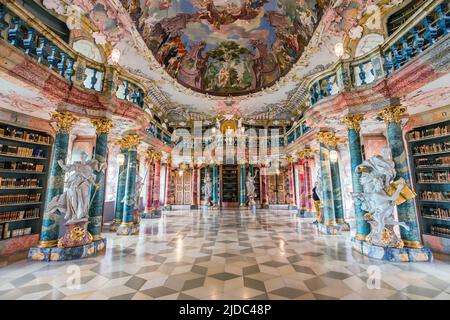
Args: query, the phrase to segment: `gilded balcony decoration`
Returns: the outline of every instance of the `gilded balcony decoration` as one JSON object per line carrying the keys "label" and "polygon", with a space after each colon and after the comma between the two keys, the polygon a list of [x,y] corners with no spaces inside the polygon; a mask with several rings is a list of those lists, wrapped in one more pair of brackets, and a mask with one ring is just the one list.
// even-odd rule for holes
{"label": "gilded balcony decoration", "polygon": [[111,129],[114,125],[113,121],[112,120],[104,119],[92,119],[91,121],[92,125],[96,128],[96,133],[99,134],[108,134]]}
{"label": "gilded balcony decoration", "polygon": [[57,131],[58,132],[69,133],[75,123],[79,121],[80,118],[70,112],[66,111],[63,112],[55,112],[51,114],[51,116],[52,120],[56,121]]}
{"label": "gilded balcony decoration", "polygon": [[342,119],[342,123],[346,125],[349,130],[353,129],[358,132],[360,131],[361,127],[361,123],[364,119],[364,115],[362,114],[357,114],[355,115],[349,115],[345,117]]}
{"label": "gilded balcony decoration", "polygon": [[332,132],[319,132],[317,135],[317,140],[321,143],[325,144],[326,146],[333,147],[337,147],[338,143],[342,143],[346,141],[348,139],[343,138],[339,138]]}

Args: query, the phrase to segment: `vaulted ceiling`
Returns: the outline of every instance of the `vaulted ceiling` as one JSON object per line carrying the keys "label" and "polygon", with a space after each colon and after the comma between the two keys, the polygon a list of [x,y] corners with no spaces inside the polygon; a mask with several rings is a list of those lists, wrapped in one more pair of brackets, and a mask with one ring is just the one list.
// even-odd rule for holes
{"label": "vaulted ceiling", "polygon": [[[335,46],[347,39],[360,39],[364,29],[382,34],[381,11],[403,4],[403,0],[336,0],[332,1],[310,0],[75,0],[42,0],[43,6],[64,16],[70,16],[77,12],[88,18],[98,30],[92,35],[98,45],[118,49],[121,53],[119,64],[141,78],[150,90],[155,113],[169,125],[188,120],[211,119],[219,114],[238,114],[250,122],[266,119],[276,122],[290,122],[297,118],[306,79],[336,62]],[[363,16],[365,23],[360,25]]]}

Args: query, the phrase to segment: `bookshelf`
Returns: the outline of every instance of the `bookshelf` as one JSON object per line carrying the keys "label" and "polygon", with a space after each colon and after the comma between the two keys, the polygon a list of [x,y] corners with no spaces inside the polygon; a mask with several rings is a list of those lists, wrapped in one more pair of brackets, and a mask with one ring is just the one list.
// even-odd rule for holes
{"label": "bookshelf", "polygon": [[52,138],[45,133],[0,122],[0,256],[28,249],[38,241],[39,237],[47,180],[47,174],[51,152]]}
{"label": "bookshelf", "polygon": [[238,170],[238,165],[222,165],[222,188],[221,186],[222,205],[226,207],[231,206],[235,207],[239,206],[239,199]]}
{"label": "bookshelf", "polygon": [[410,156],[410,162],[415,191],[418,195],[416,201],[419,214],[419,222],[424,242],[435,251],[450,254],[450,121],[446,121],[430,125],[417,128],[407,133],[407,138]]}

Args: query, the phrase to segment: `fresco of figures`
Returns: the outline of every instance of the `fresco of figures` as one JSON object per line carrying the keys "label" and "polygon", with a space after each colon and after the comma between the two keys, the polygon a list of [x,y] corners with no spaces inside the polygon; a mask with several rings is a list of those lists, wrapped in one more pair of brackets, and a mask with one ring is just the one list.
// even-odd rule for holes
{"label": "fresco of figures", "polygon": [[120,0],[129,12],[143,38],[157,60],[172,77],[185,86],[200,92],[216,95],[240,95],[258,91],[273,84],[281,77],[285,75],[300,57],[312,36],[329,1],[311,0]]}

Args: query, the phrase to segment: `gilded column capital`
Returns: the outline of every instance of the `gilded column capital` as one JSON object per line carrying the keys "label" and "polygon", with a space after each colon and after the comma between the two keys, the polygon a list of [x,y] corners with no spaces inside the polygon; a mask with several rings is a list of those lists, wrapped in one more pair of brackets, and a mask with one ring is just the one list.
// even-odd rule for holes
{"label": "gilded column capital", "polygon": [[104,119],[92,119],[91,121],[92,125],[96,128],[96,133],[99,134],[108,134],[110,130],[113,126],[114,124],[112,120],[106,119],[102,118]]}
{"label": "gilded column capital", "polygon": [[287,155],[286,157],[286,161],[287,159],[288,164],[292,164],[294,160],[293,156],[291,155]]}
{"label": "gilded column capital", "polygon": [[361,123],[364,119],[364,115],[362,114],[356,114],[354,115],[349,115],[343,118],[341,121],[347,126],[348,130],[350,130],[352,129],[358,132],[360,131],[361,127]]}
{"label": "gilded column capital", "polygon": [[154,150],[150,148],[148,148],[145,152],[145,158],[148,163],[151,163],[153,161],[154,155]]}
{"label": "gilded column capital", "polygon": [[339,138],[332,132],[319,132],[317,135],[317,140],[327,146],[335,148],[337,147],[338,143],[342,143],[346,141],[346,139],[344,138]]}
{"label": "gilded column capital", "polygon": [[139,136],[136,134],[132,134],[130,135],[124,136],[124,137],[116,142],[116,143],[120,145],[122,149],[127,151],[135,148],[138,146],[141,140]]}
{"label": "gilded column capital", "polygon": [[401,105],[396,105],[398,106],[391,106],[387,107],[380,112],[379,115],[386,123],[394,122],[395,123],[400,123],[401,119],[403,115],[406,111],[407,109],[406,107]]}
{"label": "gilded column capital", "polygon": [[299,159],[307,159],[312,157],[314,153],[315,153],[318,151],[308,147],[298,152],[297,155]]}
{"label": "gilded column capital", "polygon": [[166,159],[166,164],[170,166],[172,165],[172,160],[171,156],[168,156]]}
{"label": "gilded column capital", "polygon": [[57,132],[68,133],[70,132],[73,126],[80,118],[70,112],[66,111],[63,112],[53,112],[51,115],[52,120],[57,122],[56,123],[57,127]]}
{"label": "gilded column capital", "polygon": [[156,161],[160,161],[162,158],[162,153],[159,151],[154,151],[153,155],[153,159]]}

